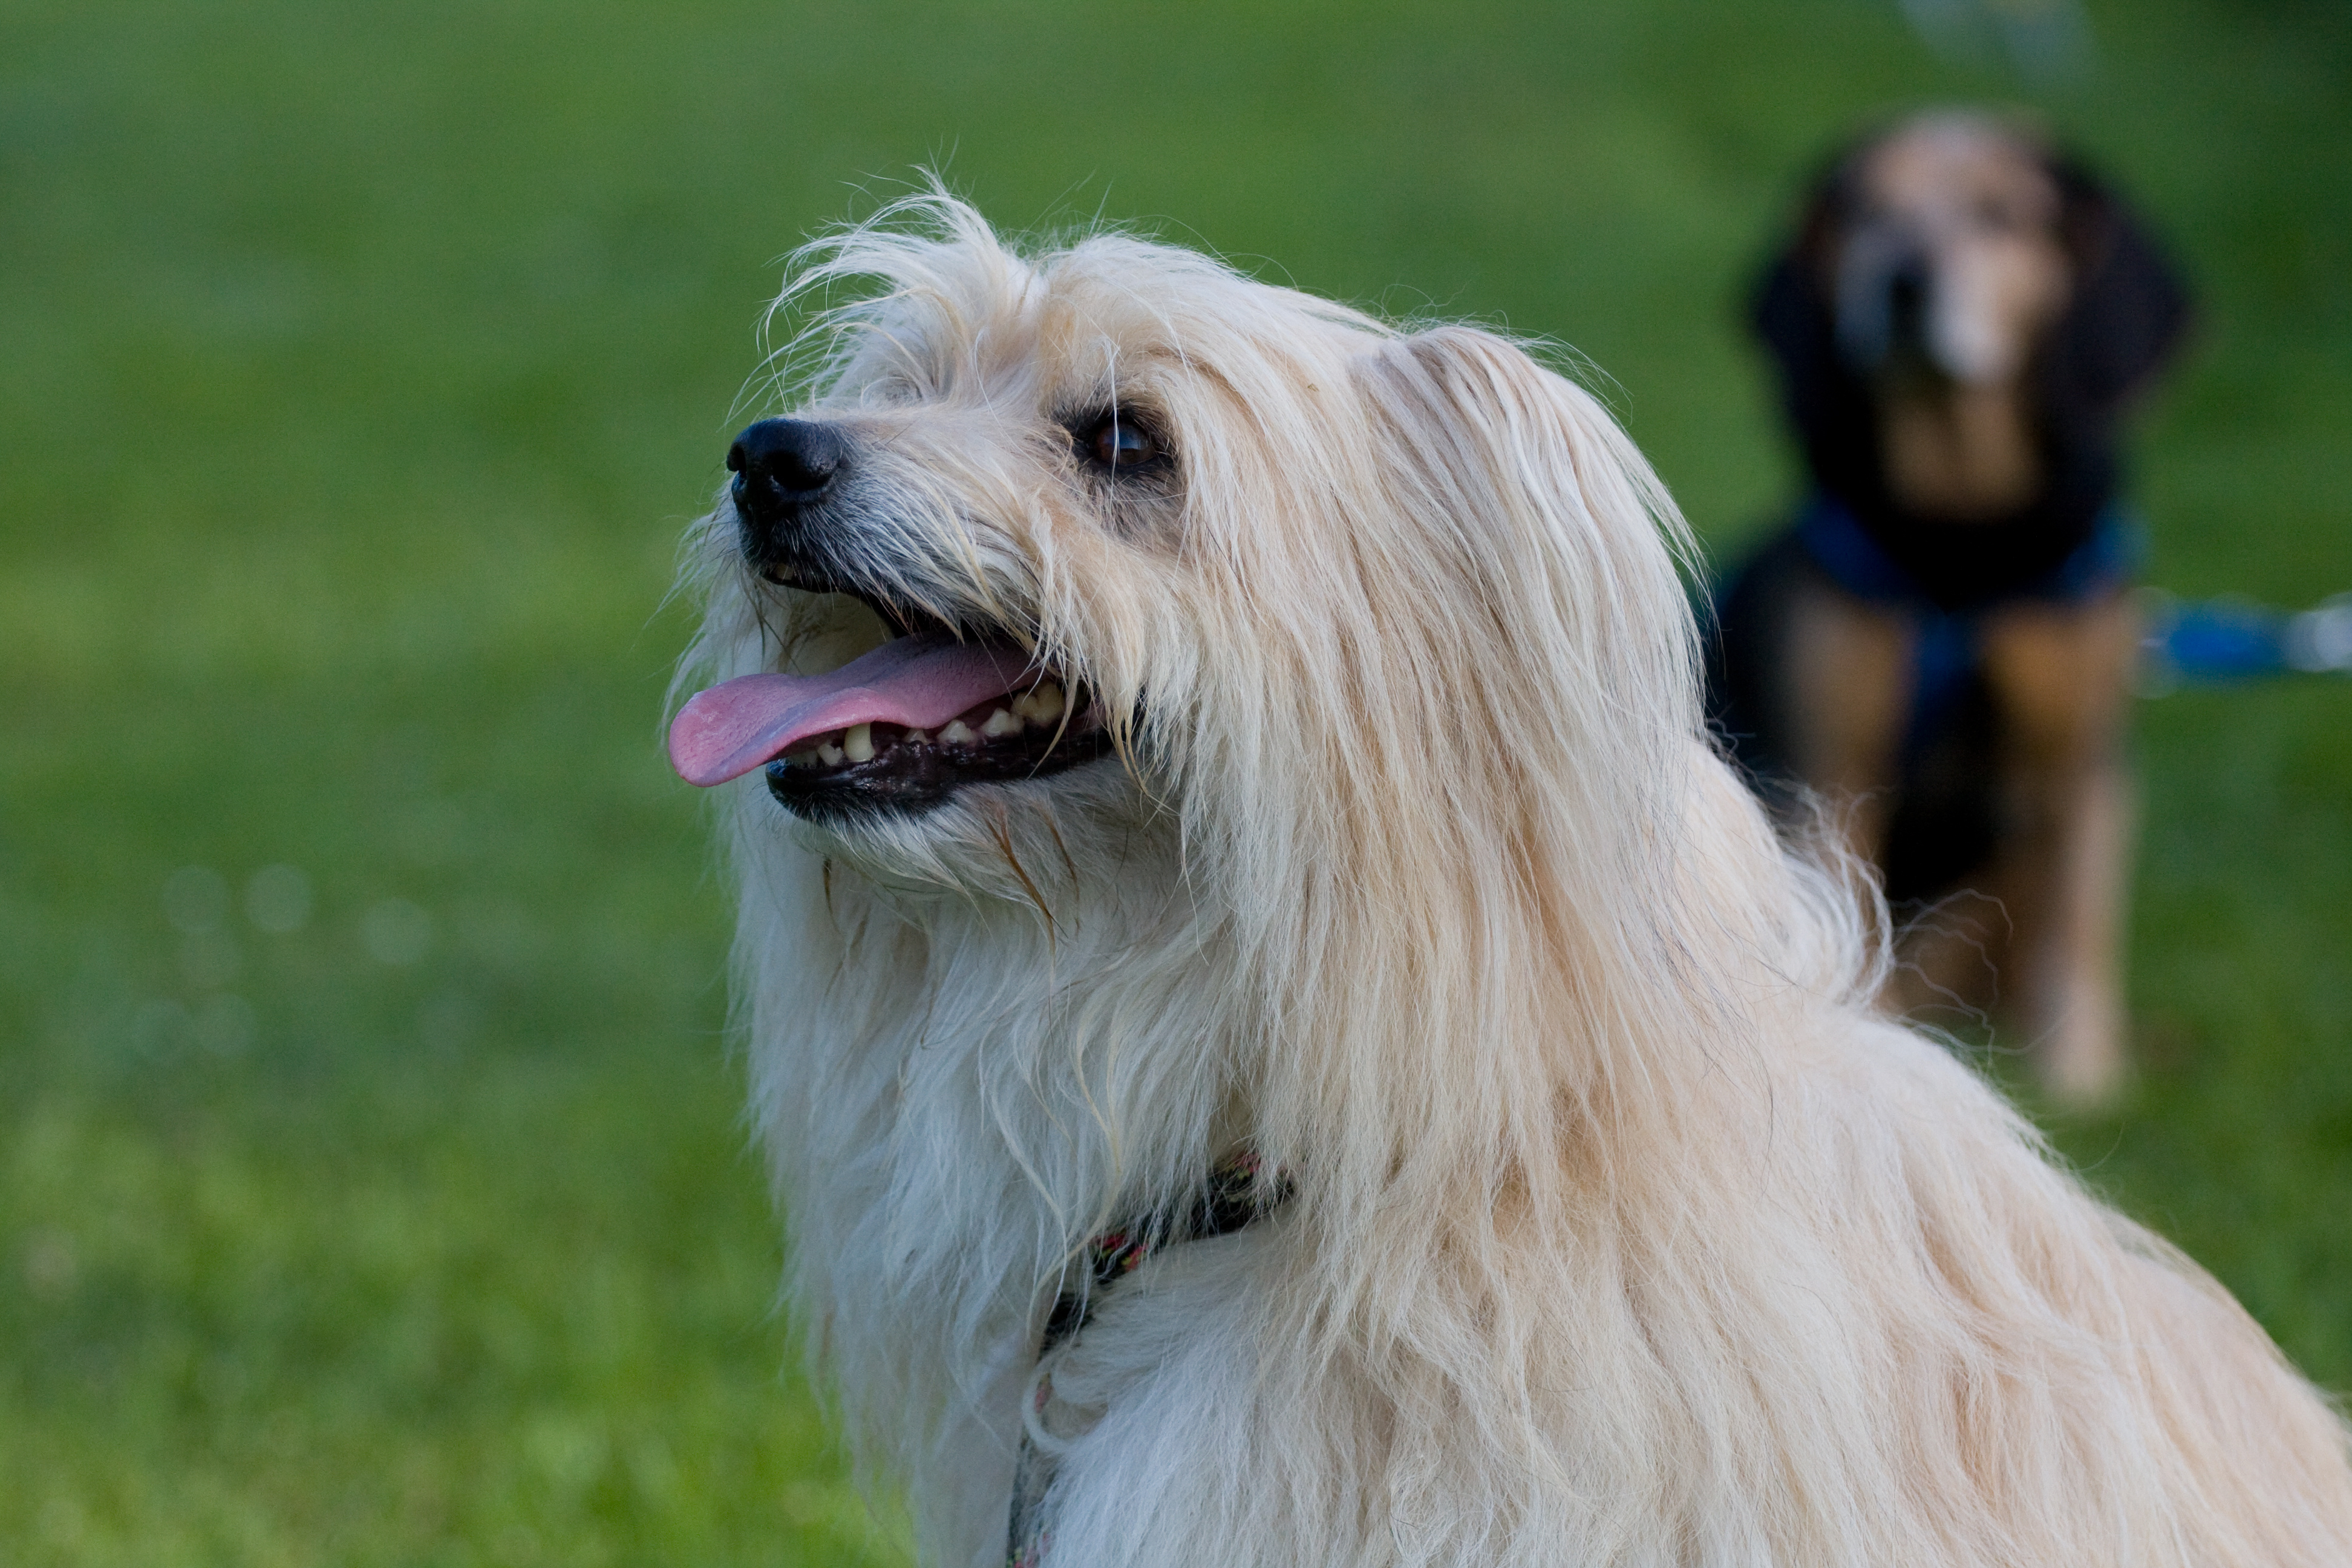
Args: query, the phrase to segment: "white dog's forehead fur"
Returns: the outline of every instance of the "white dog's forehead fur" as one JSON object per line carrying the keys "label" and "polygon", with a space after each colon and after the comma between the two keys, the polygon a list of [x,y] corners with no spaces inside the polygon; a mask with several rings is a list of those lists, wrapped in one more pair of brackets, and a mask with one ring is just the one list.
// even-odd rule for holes
{"label": "white dog's forehead fur", "polygon": [[[971,608],[1089,664],[1115,699],[1131,697],[1145,678],[1136,660],[1176,634],[1167,618],[1188,583],[1167,549],[1253,563],[1229,588],[1269,587],[1276,537],[1308,551],[1334,527],[1341,498],[1385,455],[1370,442],[1360,383],[1370,356],[1400,334],[1350,308],[1252,279],[1194,252],[1118,234],[1092,236],[1063,249],[1028,255],[951,220],[943,235],[862,232],[845,242],[842,269],[871,290],[828,320],[840,349],[808,412],[838,424],[853,437],[876,504],[867,521],[890,530],[926,589],[925,609]],[[1131,486],[1087,469],[1075,449],[1089,426],[1112,411],[1143,421],[1172,455],[1163,473]],[[1153,675],[1164,692],[1171,675],[1164,664]]]}
{"label": "white dog's forehead fur", "polygon": [[889,267],[885,291],[855,311],[856,340],[820,407],[847,413],[923,404],[981,408],[1001,418],[1038,422],[1080,418],[1122,405],[1138,405],[1181,427],[1250,408],[1267,420],[1345,382],[1349,363],[1391,334],[1380,322],[1343,306],[1249,279],[1201,255],[1112,234],[1034,258],[970,240],[926,251],[892,247],[872,260]]}

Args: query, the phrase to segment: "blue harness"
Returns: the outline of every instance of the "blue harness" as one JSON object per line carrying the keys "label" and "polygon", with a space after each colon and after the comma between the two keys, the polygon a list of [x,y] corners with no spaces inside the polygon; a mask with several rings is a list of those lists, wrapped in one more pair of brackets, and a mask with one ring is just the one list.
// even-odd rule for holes
{"label": "blue harness", "polygon": [[[1916,618],[1918,627],[1914,654],[1908,722],[1902,750],[1906,763],[1917,759],[1963,695],[1980,658],[1980,624],[1987,606],[1963,611],[1946,611],[1872,538],[1847,506],[1822,492],[1814,492],[1800,512],[1794,533],[1809,558],[1841,588],[1867,602],[1899,607]],[[2048,572],[1995,603],[2022,601],[2062,605],[2084,605],[2130,580],[2142,558],[2142,530],[2136,514],[2114,501],[2099,513],[2089,538]]]}

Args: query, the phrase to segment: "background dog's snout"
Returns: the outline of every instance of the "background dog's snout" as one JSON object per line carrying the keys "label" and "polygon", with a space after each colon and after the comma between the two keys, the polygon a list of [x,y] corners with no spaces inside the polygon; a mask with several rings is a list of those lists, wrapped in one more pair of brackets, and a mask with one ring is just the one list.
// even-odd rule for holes
{"label": "background dog's snout", "polygon": [[1889,347],[1896,351],[1922,352],[1926,347],[1932,280],[1926,258],[1914,254],[1904,257],[1889,271],[1885,283],[1885,308]]}
{"label": "background dog's snout", "polygon": [[1935,284],[1931,258],[1909,238],[1883,234],[1865,237],[1846,247],[1835,289],[1836,337],[1848,363],[1865,373],[1877,371],[1891,356],[1925,354]]}
{"label": "background dog's snout", "polygon": [[829,426],[808,421],[774,417],[744,429],[729,449],[727,467],[737,476],[731,488],[736,508],[748,527],[762,531],[833,490],[848,463],[846,441]]}

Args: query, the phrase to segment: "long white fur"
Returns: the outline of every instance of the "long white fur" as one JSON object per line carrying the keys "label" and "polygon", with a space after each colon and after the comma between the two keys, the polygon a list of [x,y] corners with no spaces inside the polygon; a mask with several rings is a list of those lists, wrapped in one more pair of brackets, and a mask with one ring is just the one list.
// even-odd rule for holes
{"label": "long white fur", "polygon": [[[872,502],[845,526],[881,584],[1017,629],[1099,692],[1122,742],[1118,761],[964,795],[931,815],[831,830],[793,821],[752,777],[730,788],[740,973],[758,1115],[790,1221],[792,1306],[860,1450],[910,1487],[929,1562],[998,1563],[1041,1318],[1072,1258],[1107,1220],[1178,1205],[1220,1156],[1247,1145],[1295,1174],[1298,1194],[1274,1219],[1147,1264],[1055,1359],[1035,1438],[1058,1455],[1047,1562],[1063,1564],[2321,1564],[2352,1560],[2352,1480],[2343,1425],[2217,1285],[2055,1167],[2030,1128],[1944,1048],[1868,1011],[1883,956],[1867,890],[1780,843],[1703,736],[1672,502],[1603,409],[1509,341],[1462,325],[1403,331],[1174,249],[1113,234],[1023,255],[960,203],[928,195],[805,253],[795,288],[842,289],[803,409],[850,431]],[[865,610],[761,584],[740,567],[723,501],[697,546],[709,619],[688,668],[705,677],[835,664],[879,635]],[[1116,401],[1150,411],[1180,453],[1176,493],[1123,500],[1080,472],[1059,419]]]}

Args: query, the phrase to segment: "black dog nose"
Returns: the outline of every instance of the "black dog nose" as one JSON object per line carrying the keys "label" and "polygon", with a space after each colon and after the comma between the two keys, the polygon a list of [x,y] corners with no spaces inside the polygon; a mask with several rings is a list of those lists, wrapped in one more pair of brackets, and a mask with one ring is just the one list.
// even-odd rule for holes
{"label": "black dog nose", "polygon": [[821,499],[837,484],[847,466],[847,445],[840,435],[829,426],[804,420],[773,418],[756,423],[739,435],[728,452],[727,468],[737,475],[731,488],[738,510],[747,523],[763,528]]}
{"label": "black dog nose", "polygon": [[1933,282],[1929,266],[1923,257],[1904,258],[1889,273],[1886,282],[1886,302],[1889,333],[1896,347],[1916,348],[1925,342]]}

